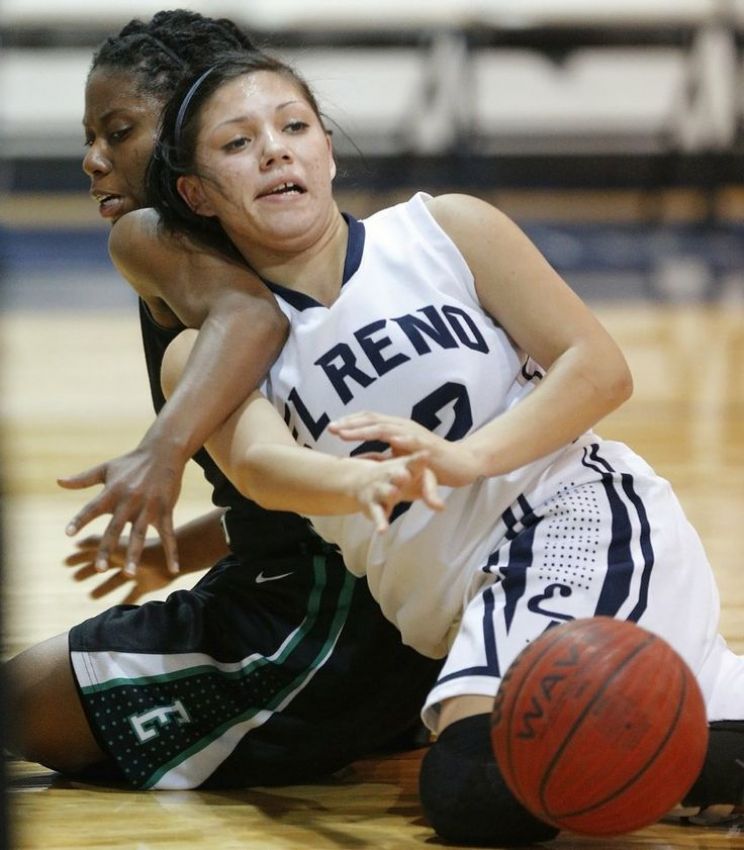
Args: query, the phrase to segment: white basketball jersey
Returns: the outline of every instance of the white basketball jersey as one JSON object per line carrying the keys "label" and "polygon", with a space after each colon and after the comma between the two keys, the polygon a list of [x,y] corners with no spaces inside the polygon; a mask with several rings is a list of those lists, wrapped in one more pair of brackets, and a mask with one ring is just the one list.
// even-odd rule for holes
{"label": "white basketball jersey", "polygon": [[[446,439],[459,439],[488,422],[524,397],[541,377],[540,371],[484,311],[477,298],[472,274],[459,250],[426,209],[427,195],[419,194],[407,202],[379,212],[363,222],[349,219],[349,242],[342,290],[330,308],[303,294],[278,286],[271,286],[290,322],[290,335],[263,388],[301,443],[341,457],[369,449],[344,442],[327,431],[329,421],[361,409],[412,418]],[[372,523],[362,515],[312,518],[319,535],[338,545],[351,572],[365,575],[385,615],[400,629],[404,641],[427,655],[444,656],[466,600],[478,591],[484,565],[500,533],[498,527],[503,511],[548,468],[555,454],[505,476],[481,479],[467,488],[439,488],[447,507],[435,513],[419,502],[398,511],[387,533],[374,533]]]}

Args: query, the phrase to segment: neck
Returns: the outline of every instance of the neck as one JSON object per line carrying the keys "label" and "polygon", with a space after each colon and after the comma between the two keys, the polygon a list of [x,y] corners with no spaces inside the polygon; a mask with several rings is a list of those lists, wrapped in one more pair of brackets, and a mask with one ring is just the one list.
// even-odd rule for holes
{"label": "neck", "polygon": [[277,249],[267,247],[245,246],[243,253],[253,269],[264,278],[293,290],[307,294],[320,303],[330,305],[338,296],[340,292],[348,242],[348,228],[335,203],[329,213],[328,220],[311,240],[303,239],[301,244],[294,245],[286,243]]}

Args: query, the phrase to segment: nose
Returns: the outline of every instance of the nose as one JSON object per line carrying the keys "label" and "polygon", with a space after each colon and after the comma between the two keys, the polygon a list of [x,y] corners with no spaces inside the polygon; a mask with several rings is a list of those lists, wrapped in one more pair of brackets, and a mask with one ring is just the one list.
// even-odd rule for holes
{"label": "nose", "polygon": [[262,169],[270,168],[279,161],[284,162],[291,162],[292,158],[291,153],[287,145],[284,135],[272,129],[267,131],[264,136],[264,142],[261,160],[261,165]]}
{"label": "nose", "polygon": [[91,144],[87,150],[83,160],[82,166],[84,171],[89,177],[98,176],[111,172],[111,164],[110,160],[106,154],[102,144],[96,141]]}

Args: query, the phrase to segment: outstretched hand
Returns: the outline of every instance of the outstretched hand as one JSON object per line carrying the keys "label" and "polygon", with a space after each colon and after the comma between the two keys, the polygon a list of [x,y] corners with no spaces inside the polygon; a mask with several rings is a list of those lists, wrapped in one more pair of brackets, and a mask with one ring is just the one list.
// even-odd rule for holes
{"label": "outstretched hand", "polygon": [[428,456],[426,452],[419,452],[403,457],[385,460],[366,467],[364,478],[357,492],[357,498],[364,514],[372,520],[378,532],[384,532],[389,526],[389,517],[394,507],[399,503],[422,499],[432,510],[440,510],[445,506],[437,493],[437,478],[428,465]]}
{"label": "outstretched hand", "polygon": [[[164,550],[159,541],[148,541],[143,548],[136,574],[132,577],[123,571],[127,561],[127,541],[125,537],[110,553],[109,562],[110,572],[103,581],[91,590],[89,594],[92,599],[101,599],[128,584],[128,592],[122,604],[134,604],[143,596],[168,586],[176,576],[167,570]],[[76,550],[65,558],[65,565],[76,569],[73,575],[74,581],[81,582],[100,572],[96,566],[97,557],[101,541],[101,535],[91,535],[75,543]]]}
{"label": "outstretched hand", "polygon": [[348,442],[382,442],[390,445],[390,451],[385,453],[373,452],[361,456],[380,460],[391,456],[400,457],[420,452],[426,452],[428,466],[442,485],[453,487],[465,486],[476,480],[482,473],[477,459],[462,441],[449,441],[439,436],[411,419],[365,411],[348,415],[328,424],[329,431]]}
{"label": "outstretched hand", "polygon": [[66,533],[72,537],[97,517],[108,514],[112,516],[98,544],[94,560],[95,569],[107,570],[126,524],[131,523],[124,564],[125,575],[133,576],[141,559],[148,529],[153,526],[161,539],[166,564],[169,571],[174,574],[179,572],[178,555],[173,523],[173,509],[179,495],[185,462],[173,457],[164,457],[142,444],[133,451],[74,475],[58,479],[58,484],[67,489],[82,489],[99,484],[103,484],[103,490],[80,510],[66,527]]}

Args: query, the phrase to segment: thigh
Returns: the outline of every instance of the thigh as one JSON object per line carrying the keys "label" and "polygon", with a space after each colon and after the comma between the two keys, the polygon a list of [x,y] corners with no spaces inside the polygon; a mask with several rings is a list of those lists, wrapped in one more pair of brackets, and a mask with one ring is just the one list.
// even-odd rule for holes
{"label": "thigh", "polygon": [[413,721],[439,668],[402,646],[396,631],[383,619],[362,581],[350,575],[338,557],[326,553],[245,564],[230,558],[217,567],[191,591],[172,593],[165,602],[115,608],[71,630],[71,658],[88,717],[102,748],[112,756],[130,783],[142,788],[179,788],[287,783],[311,779],[342,766]]}
{"label": "thigh", "polygon": [[5,695],[8,721],[8,747],[16,754],[64,773],[76,773],[105,759],[105,753],[98,744],[87,720],[70,665],[67,634],[60,634],[25,650],[4,665],[3,678],[7,691]]}
{"label": "thigh", "polygon": [[669,485],[623,445],[599,444],[578,449],[575,462],[557,471],[532,492],[524,495],[506,512],[506,534],[482,570],[481,586],[469,601],[438,684],[428,698],[424,717],[435,726],[438,702],[464,694],[495,696],[501,677],[519,652],[547,629],[580,617],[607,616],[634,621],[667,639],[699,675],[716,637],[718,622],[718,599],[713,575],[697,535],[691,527]]}

